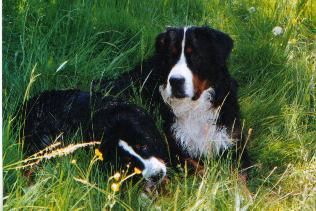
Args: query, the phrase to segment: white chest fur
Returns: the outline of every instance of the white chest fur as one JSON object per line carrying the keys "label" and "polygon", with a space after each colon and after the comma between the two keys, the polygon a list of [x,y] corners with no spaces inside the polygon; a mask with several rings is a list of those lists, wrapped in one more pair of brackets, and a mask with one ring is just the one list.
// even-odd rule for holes
{"label": "white chest fur", "polygon": [[198,100],[193,101],[189,98],[177,99],[168,97],[166,92],[161,86],[160,88],[161,94],[164,100],[172,109],[176,117],[175,122],[172,126],[172,130],[176,140],[181,146],[192,157],[196,158],[202,156],[206,156],[219,155],[220,150],[224,150],[233,145],[232,139],[230,139],[226,128],[217,128],[216,123],[218,116],[219,108],[215,109],[211,103],[212,93],[215,91],[211,88],[203,92]]}

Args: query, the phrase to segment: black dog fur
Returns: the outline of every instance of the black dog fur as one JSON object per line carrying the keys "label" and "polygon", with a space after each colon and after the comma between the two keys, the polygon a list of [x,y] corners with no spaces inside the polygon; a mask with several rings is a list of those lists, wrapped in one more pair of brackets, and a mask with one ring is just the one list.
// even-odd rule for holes
{"label": "black dog fur", "polygon": [[[250,167],[250,162],[242,134],[242,128],[240,120],[240,114],[237,93],[238,86],[236,81],[230,76],[227,66],[227,60],[233,47],[233,40],[226,34],[217,30],[207,27],[191,27],[187,29],[185,45],[190,47],[190,51],[185,52],[188,67],[196,77],[207,84],[215,90],[212,102],[215,107],[222,106],[216,123],[217,128],[226,127],[232,138],[239,140],[233,148],[234,159],[241,159],[243,168]],[[94,90],[109,91],[113,95],[119,95],[123,97],[128,98],[133,95],[133,91],[132,87],[143,87],[141,95],[150,105],[152,109],[160,107],[160,113],[164,121],[164,130],[167,136],[172,156],[173,161],[177,161],[179,157],[183,161],[189,157],[183,149],[176,143],[174,135],[171,129],[176,117],[170,108],[164,103],[159,90],[159,86],[168,84],[168,75],[179,59],[181,51],[181,40],[183,36],[183,28],[167,28],[166,31],[157,36],[155,46],[155,52],[153,56],[143,62],[132,70],[125,73],[115,80],[108,78],[94,81],[92,85]],[[196,93],[192,100],[196,100],[200,93]]]}
{"label": "black dog fur", "polygon": [[[46,91],[30,99],[22,108],[20,112],[21,122],[23,122],[23,128],[20,133],[24,139],[24,150],[28,156],[39,151],[50,145],[55,138],[62,132],[64,137],[72,134],[81,129],[82,135],[84,141],[102,141],[99,150],[102,152],[104,159],[114,162],[117,156],[122,164],[131,163],[131,167],[136,167],[144,171],[146,166],[137,158],[119,146],[119,141],[123,140],[143,159],[148,159],[153,157],[164,163],[168,162],[167,152],[164,139],[156,127],[152,118],[141,108],[120,99],[108,96],[103,97],[97,93],[91,95],[87,92],[76,90],[62,90],[57,91]],[[164,177],[166,172],[147,172],[146,179],[156,183]]]}

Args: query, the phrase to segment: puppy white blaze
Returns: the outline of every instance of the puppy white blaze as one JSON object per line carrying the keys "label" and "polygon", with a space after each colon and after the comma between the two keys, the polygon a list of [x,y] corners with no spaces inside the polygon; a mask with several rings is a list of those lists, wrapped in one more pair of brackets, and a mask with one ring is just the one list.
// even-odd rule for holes
{"label": "puppy white blaze", "polygon": [[170,86],[169,80],[171,77],[175,77],[178,78],[183,77],[185,80],[184,88],[185,94],[186,95],[189,97],[193,97],[194,95],[193,80],[193,76],[192,72],[188,67],[184,52],[185,47],[185,43],[186,35],[187,28],[185,26],[184,30],[183,28],[184,32],[181,47],[181,54],[179,59],[175,66],[172,68],[168,76],[167,90],[167,94],[170,96],[172,95],[171,84]]}
{"label": "puppy white blaze", "polygon": [[132,147],[128,145],[128,143],[122,140],[120,140],[118,144],[120,147],[131,155],[135,157],[141,161],[143,163],[144,167],[142,174],[145,179],[150,181],[150,177],[155,176],[156,176],[161,173],[163,174],[161,178],[161,180],[165,177],[166,173],[166,167],[164,163],[160,161],[156,158],[155,157],[151,157],[147,159],[142,158],[141,156],[134,151]]}

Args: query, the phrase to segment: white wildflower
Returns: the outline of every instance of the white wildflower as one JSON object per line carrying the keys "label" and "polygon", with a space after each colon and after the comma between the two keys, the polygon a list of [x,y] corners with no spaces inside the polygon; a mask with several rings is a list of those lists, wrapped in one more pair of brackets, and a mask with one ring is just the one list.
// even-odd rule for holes
{"label": "white wildflower", "polygon": [[272,33],[276,36],[278,36],[282,34],[283,32],[283,31],[282,27],[278,26],[277,26],[273,28]]}
{"label": "white wildflower", "polygon": [[255,12],[256,12],[256,8],[254,7],[250,7],[248,10],[249,13],[251,14]]}

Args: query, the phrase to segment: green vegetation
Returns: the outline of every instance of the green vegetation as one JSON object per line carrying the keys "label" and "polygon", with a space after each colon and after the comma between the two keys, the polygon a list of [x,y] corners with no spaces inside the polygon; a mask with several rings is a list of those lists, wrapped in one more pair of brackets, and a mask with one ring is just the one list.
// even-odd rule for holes
{"label": "green vegetation", "polygon": [[[3,5],[3,133],[4,186],[5,196],[4,205],[6,210],[15,208],[67,210],[71,209],[96,210],[103,208],[128,209],[137,209],[141,207],[159,210],[174,209],[230,210],[247,207],[256,210],[316,210],[316,163],[315,60],[315,6],[312,0],[269,0],[265,1],[253,0],[228,1],[214,0],[156,0],[132,1],[128,0],[98,1],[73,0],[69,1],[49,0],[4,0]],[[22,159],[17,130],[13,126],[14,115],[19,103],[33,95],[47,89],[78,88],[89,91],[90,82],[105,75],[116,76],[122,72],[130,70],[134,65],[152,54],[155,36],[168,25],[208,25],[229,33],[235,41],[235,47],[230,59],[230,71],[240,84],[239,96],[246,133],[250,127],[254,129],[249,142],[249,149],[254,165],[251,171],[248,186],[253,195],[251,200],[244,194],[237,182],[237,177],[230,169],[231,164],[226,160],[208,161],[207,170],[203,177],[182,173],[173,175],[163,191],[158,197],[146,198],[139,184],[124,183],[123,188],[117,193],[113,193],[109,187],[107,173],[97,171],[96,165],[89,164],[94,151],[80,150],[71,155],[44,162],[36,168],[36,174],[32,183],[23,175],[23,171],[12,168],[12,164]],[[283,33],[277,36],[271,32],[276,25],[282,27]],[[79,182],[73,178],[87,179],[88,183]],[[79,136],[69,138],[80,140]],[[75,159],[77,164],[70,163]]]}

